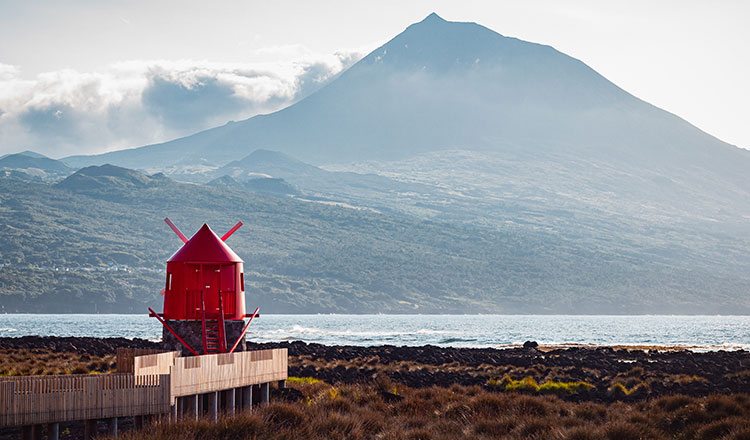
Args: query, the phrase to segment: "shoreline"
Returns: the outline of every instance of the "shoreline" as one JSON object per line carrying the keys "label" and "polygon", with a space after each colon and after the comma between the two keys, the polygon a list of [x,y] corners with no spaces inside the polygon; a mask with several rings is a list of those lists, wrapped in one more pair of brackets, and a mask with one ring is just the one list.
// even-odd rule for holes
{"label": "shoreline", "polygon": [[[136,348],[153,348],[158,346],[161,340],[155,339],[112,337],[64,336],[52,336],[25,335],[21,336],[0,336],[0,349],[25,348],[53,348],[59,344],[73,344],[77,341],[97,341],[105,346]],[[684,351],[695,353],[734,352],[750,352],[750,344],[699,345],[695,344],[614,344],[579,343],[567,343],[539,344],[535,348],[539,351],[546,352],[569,349],[605,349],[635,351],[677,352]],[[380,344],[366,345],[344,344],[326,344],[301,340],[257,341],[248,340],[248,344],[262,345],[287,344],[299,343],[326,346],[336,346],[366,348],[393,347],[400,347],[417,348],[429,346],[444,349],[509,350],[524,348],[524,343],[481,345],[413,344]]]}

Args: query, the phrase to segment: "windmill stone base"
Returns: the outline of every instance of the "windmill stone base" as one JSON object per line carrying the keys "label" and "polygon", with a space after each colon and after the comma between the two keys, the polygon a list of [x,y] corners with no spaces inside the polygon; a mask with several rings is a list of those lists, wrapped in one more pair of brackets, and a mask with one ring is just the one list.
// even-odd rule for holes
{"label": "windmill stone base", "polygon": [[[168,320],[167,324],[197,352],[203,355],[202,325],[202,321],[186,320]],[[161,345],[163,349],[170,351],[181,351],[183,356],[192,356],[193,354],[167,329],[163,327],[162,341]],[[240,335],[245,324],[245,320],[227,320],[225,323],[225,330],[227,346],[226,352],[229,350]],[[244,337],[235,350],[235,352],[246,351],[246,342]]]}

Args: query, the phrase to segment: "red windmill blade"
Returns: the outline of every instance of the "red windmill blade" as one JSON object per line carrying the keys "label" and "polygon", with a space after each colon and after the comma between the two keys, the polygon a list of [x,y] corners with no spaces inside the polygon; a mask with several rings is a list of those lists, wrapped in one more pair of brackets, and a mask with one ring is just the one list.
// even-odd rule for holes
{"label": "red windmill blade", "polygon": [[188,239],[173,222],[167,217],[164,220],[167,224],[175,233],[182,241],[183,243],[187,243]]}
{"label": "red windmill blade", "polygon": [[221,237],[222,242],[223,241],[226,241],[234,232],[240,228],[243,224],[240,220],[235,226],[231,228],[228,232]]}

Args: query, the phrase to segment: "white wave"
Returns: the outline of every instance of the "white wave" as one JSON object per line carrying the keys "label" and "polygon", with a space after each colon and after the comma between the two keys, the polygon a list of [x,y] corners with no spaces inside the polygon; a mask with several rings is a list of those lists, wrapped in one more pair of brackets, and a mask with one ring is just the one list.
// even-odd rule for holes
{"label": "white wave", "polygon": [[[599,347],[644,349],[652,348],[656,350],[683,350],[695,352],[730,351],[736,351],[741,350],[750,351],[750,344],[729,343],[721,344],[701,344],[679,343],[664,343],[660,344],[650,343],[629,342],[621,343],[594,343],[572,342],[555,342],[538,340],[539,347],[549,348],[601,348]],[[481,346],[502,349],[522,347],[523,343],[518,341],[517,343],[499,344],[481,344]]]}
{"label": "white wave", "polygon": [[317,336],[352,336],[373,338],[380,337],[386,337],[416,335],[437,335],[456,334],[456,331],[421,329],[414,331],[384,331],[376,330],[360,331],[337,329],[324,329],[313,327],[305,327],[298,325],[294,325],[290,328],[280,328],[272,330],[265,330],[254,333],[260,336],[267,335],[270,337],[282,335],[285,336],[294,335]]}
{"label": "white wave", "polygon": [[9,328],[0,328],[0,332],[16,332],[19,330],[15,328],[11,328],[7,327]]}

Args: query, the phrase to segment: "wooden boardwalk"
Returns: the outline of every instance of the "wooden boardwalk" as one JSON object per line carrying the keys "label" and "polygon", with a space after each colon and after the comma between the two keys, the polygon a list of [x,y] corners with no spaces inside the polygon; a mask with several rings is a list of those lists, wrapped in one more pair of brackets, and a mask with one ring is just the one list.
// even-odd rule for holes
{"label": "wooden boardwalk", "polygon": [[287,349],[274,349],[222,354],[206,355],[195,357],[180,357],[178,352],[157,353],[140,356],[136,353],[118,352],[118,370],[129,373],[8,377],[0,379],[0,426],[36,425],[81,420],[114,419],[120,417],[143,416],[174,413],[178,399],[198,399],[199,395],[231,391],[233,397],[235,389],[248,389],[252,386],[262,385],[267,396],[268,383],[287,379]]}
{"label": "wooden boardwalk", "polygon": [[167,413],[170,409],[170,375],[146,375],[137,377],[131,374],[86,374],[84,375],[32,376],[4,378],[0,380],[0,426],[18,426],[92,419],[102,419],[118,417]]}
{"label": "wooden boardwalk", "polygon": [[171,397],[177,397],[209,393],[214,391],[231,389],[287,379],[287,349],[272,349],[225,354],[218,354],[193,357],[176,358],[171,377]]}

